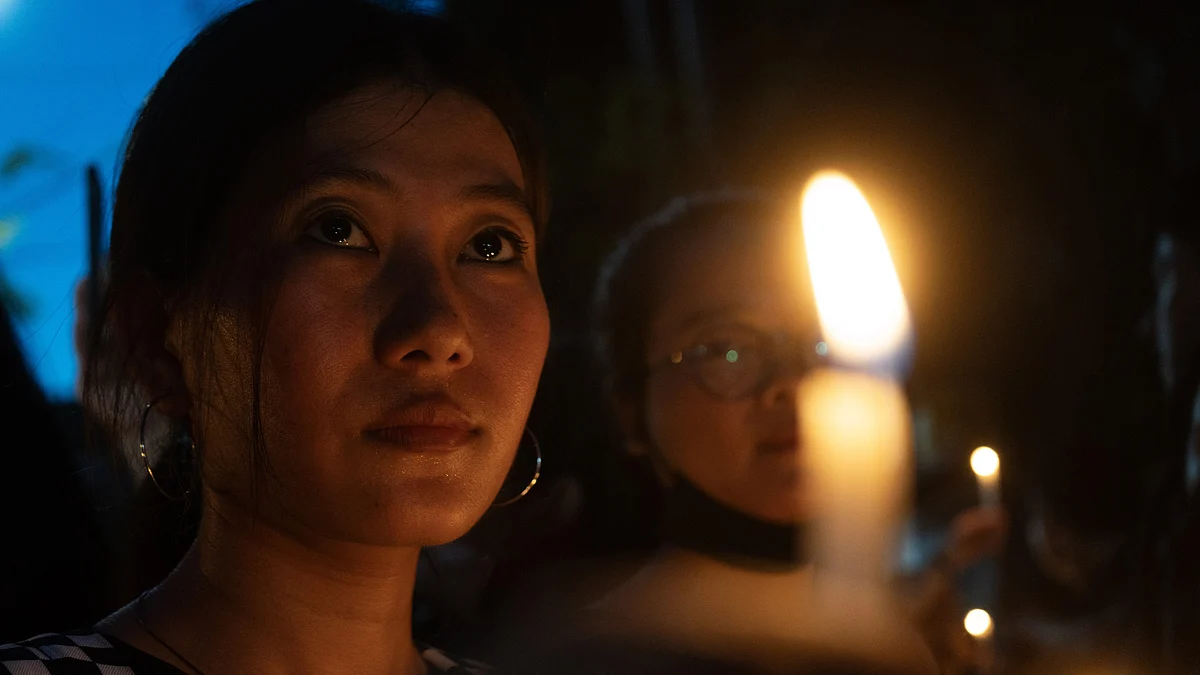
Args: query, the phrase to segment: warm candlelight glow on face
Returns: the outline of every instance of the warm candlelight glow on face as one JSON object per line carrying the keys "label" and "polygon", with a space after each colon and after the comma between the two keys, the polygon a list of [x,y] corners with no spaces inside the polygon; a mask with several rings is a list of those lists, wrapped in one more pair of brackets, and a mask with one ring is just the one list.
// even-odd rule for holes
{"label": "warm candlelight glow on face", "polygon": [[890,254],[876,219],[866,199],[850,179],[836,172],[823,172],[811,179],[802,196],[801,212],[805,244],[820,321],[831,353],[837,358],[860,363],[873,363],[897,354],[908,338],[910,326],[908,311]]}
{"label": "warm candlelight glow on face", "polygon": [[986,637],[991,634],[993,627],[992,619],[988,613],[981,609],[972,609],[966,615],[964,621],[964,627],[969,634],[975,637],[980,638]]}
{"label": "warm candlelight glow on face", "polygon": [[971,467],[975,474],[980,477],[986,477],[994,475],[999,469],[999,458],[997,453],[991,448],[986,446],[982,446],[973,451],[970,460]]}

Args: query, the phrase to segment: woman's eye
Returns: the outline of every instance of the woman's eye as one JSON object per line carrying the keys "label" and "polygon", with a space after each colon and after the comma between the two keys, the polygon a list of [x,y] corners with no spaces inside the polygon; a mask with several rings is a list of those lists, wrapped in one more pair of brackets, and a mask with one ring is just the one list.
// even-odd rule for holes
{"label": "woman's eye", "polygon": [[498,263],[508,263],[521,261],[529,246],[519,235],[507,230],[495,228],[483,231],[477,234],[466,244],[460,255],[462,259],[479,262]]}
{"label": "woman's eye", "polygon": [[728,341],[724,342],[711,343],[708,345],[707,356],[710,358],[732,362],[736,362],[738,354],[745,354],[751,351],[752,348],[739,342]]}
{"label": "woman's eye", "polygon": [[319,216],[306,231],[309,236],[322,243],[338,247],[368,250],[374,250],[374,246],[361,226],[349,214],[333,212]]}
{"label": "woman's eye", "polygon": [[691,357],[698,360],[734,364],[740,364],[758,360],[762,355],[762,347],[758,340],[750,339],[712,339],[701,343],[691,350]]}
{"label": "woman's eye", "polygon": [[696,343],[705,345],[709,353],[723,353],[730,349],[755,348],[760,341],[756,335],[741,331],[721,331],[723,332],[706,335]]}

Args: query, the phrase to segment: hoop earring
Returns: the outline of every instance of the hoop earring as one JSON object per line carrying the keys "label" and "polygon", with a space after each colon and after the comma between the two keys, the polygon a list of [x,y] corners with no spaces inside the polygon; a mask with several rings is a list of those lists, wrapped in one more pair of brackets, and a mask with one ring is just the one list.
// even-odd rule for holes
{"label": "hoop earring", "polygon": [[532,478],[520,493],[509,499],[502,502],[493,503],[493,507],[501,507],[511,505],[526,496],[536,484],[540,477],[542,465],[542,455],[538,441],[536,437],[527,426],[524,430],[523,436],[528,436],[532,442],[536,455],[535,466],[535,470]]}
{"label": "hoop earring", "polygon": [[[144,408],[141,417],[139,428],[139,453],[145,470],[151,481],[163,496],[174,501],[183,500],[189,496],[190,490],[184,490],[182,495],[172,495],[166,492],[158,481],[150,464],[146,450],[145,432],[149,414],[155,405],[165,399],[168,395],[161,395],[151,400]],[[195,454],[196,447],[194,438],[190,438],[192,454]]]}

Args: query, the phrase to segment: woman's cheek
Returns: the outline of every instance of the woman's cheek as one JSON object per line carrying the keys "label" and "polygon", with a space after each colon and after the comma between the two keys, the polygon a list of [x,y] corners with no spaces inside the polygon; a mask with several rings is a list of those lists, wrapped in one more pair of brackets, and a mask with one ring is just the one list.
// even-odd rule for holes
{"label": "woman's cheek", "polygon": [[[313,406],[331,404],[356,372],[372,358],[373,327],[367,316],[368,297],[365,284],[355,282],[354,275],[335,266],[313,265],[292,275],[281,285],[267,334],[266,353],[272,359],[271,368],[285,398],[303,394]],[[295,401],[298,414],[307,415],[305,401]]]}
{"label": "woman's cheek", "polygon": [[550,321],[544,296],[535,279],[527,279],[522,284],[479,283],[472,294],[472,310],[474,330],[470,331],[474,346],[483,361],[479,367],[498,371],[499,378],[511,385],[519,385],[524,382],[532,382],[535,387],[548,349],[550,334]]}
{"label": "woman's cheek", "polygon": [[719,416],[722,411],[699,397],[692,386],[674,375],[654,379],[648,391],[646,421],[651,440],[674,470],[689,469],[697,463],[697,458],[707,454],[706,447],[712,440],[712,435],[718,425],[715,415]]}

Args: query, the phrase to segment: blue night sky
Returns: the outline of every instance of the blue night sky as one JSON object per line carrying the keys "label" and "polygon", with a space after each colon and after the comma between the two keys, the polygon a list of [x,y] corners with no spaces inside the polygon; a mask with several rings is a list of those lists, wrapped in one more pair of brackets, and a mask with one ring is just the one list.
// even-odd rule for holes
{"label": "blue night sky", "polygon": [[234,4],[236,0],[0,0],[0,163],[20,150],[27,159],[18,169],[0,173],[0,270],[29,312],[16,320],[27,358],[51,398],[72,398],[77,368],[72,341],[73,287],[86,270],[86,200],[83,174],[87,163],[96,162],[103,171],[106,193],[111,191],[120,144],[139,104],[179,50],[208,19]]}
{"label": "blue night sky", "polygon": [[[73,399],[77,367],[73,348],[74,286],[86,271],[87,212],[84,173],[88,163],[98,163],[104,177],[107,211],[121,143],[141,102],[181,48],[205,23],[247,0],[0,0],[0,273],[27,311],[14,316],[28,361],[51,399]],[[442,0],[410,0],[405,4],[415,12],[441,13]]]}

